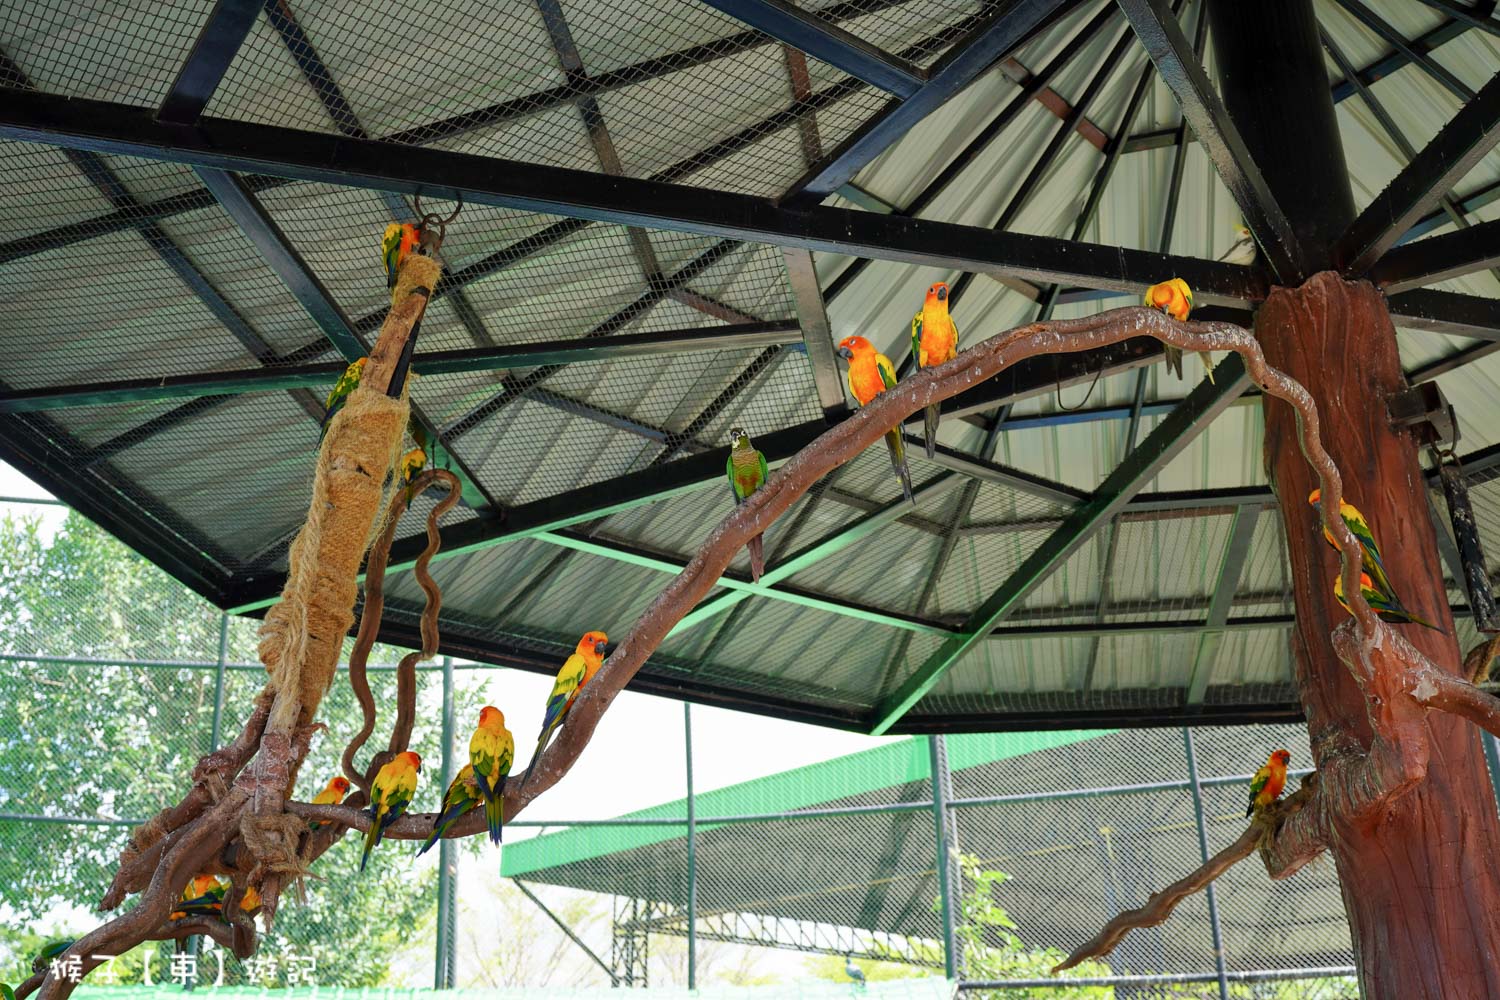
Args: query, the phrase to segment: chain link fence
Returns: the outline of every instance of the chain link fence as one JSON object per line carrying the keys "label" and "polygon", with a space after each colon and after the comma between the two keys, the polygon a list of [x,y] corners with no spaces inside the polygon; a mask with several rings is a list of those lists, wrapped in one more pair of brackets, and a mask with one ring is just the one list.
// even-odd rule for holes
{"label": "chain link fence", "polygon": [[[1341,897],[1331,862],[1315,865],[1287,882],[1271,884],[1252,862],[1233,869],[1208,893],[1188,899],[1164,926],[1134,933],[1109,957],[1054,980],[1048,970],[1118,910],[1134,906],[1240,834],[1249,772],[1276,746],[1307,766],[1306,735],[1298,726],[1100,731],[916,738],[694,794],[692,712],[656,706],[653,768],[672,773],[679,753],[684,797],[627,815],[550,816],[548,798],[508,827],[503,855],[476,838],[418,855],[406,845],[386,844],[360,877],[357,838],[347,837],[321,862],[302,899],[288,898],[256,958],[242,963],[207,942],[142,946],[91,976],[92,985],[154,983],[155,987],[459,987],[470,989],[727,989],[867,981],[870,988],[946,975],[968,992],[1001,997],[1356,997]],[[256,622],[224,616],[76,515],[40,506],[0,522],[0,671],[6,679],[0,728],[0,980],[15,981],[45,942],[85,931],[130,829],[176,797],[199,754],[233,736],[240,713],[264,680],[254,655]],[[461,762],[470,718],[517,682],[515,672],[449,660],[421,667],[414,744],[428,757],[435,786]],[[360,715],[342,682],[323,704],[330,732],[316,744],[298,780],[304,799],[322,788]],[[586,778],[629,789],[638,734],[601,729]],[[376,650],[371,678],[378,699],[393,699],[395,650]]]}

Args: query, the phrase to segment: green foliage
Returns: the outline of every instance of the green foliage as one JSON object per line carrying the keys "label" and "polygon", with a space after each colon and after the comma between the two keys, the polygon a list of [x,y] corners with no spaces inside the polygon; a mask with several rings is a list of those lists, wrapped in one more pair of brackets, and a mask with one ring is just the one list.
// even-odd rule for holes
{"label": "green foliage", "polygon": [[[0,980],[15,982],[28,975],[30,958],[47,939],[83,933],[98,921],[90,912],[107,885],[131,826],[181,797],[196,759],[209,749],[217,673],[211,667],[140,666],[129,661],[214,661],[218,655],[221,614],[77,514],[71,514],[49,541],[31,520],[0,519],[0,653],[102,660],[106,663],[61,663],[22,659],[3,661],[8,690],[0,701],[0,813],[87,818],[95,824],[0,821]],[[273,934],[264,939],[263,954],[313,955],[322,985],[371,986],[387,983],[399,953],[428,931],[435,917],[435,867],[414,867],[415,846],[401,841],[384,844],[359,878],[357,837],[348,835],[317,864],[302,904],[290,893],[283,897]],[[298,793],[308,798],[336,772],[340,750],[359,720],[346,684],[338,683],[319,712],[331,730],[316,742],[299,778]],[[232,737],[265,677],[259,668],[227,672],[221,739]],[[256,623],[234,621],[227,632],[229,660],[253,661]],[[439,713],[420,703],[414,741],[437,743]],[[142,948],[113,963],[119,982],[139,983]],[[376,700],[394,701],[394,674],[372,675]],[[428,702],[441,696],[436,674],[421,674],[418,692]],[[151,961],[154,980],[168,980],[170,945]],[[247,982],[239,962],[226,959],[224,984]],[[218,969],[210,948],[198,973],[211,981]],[[50,933],[44,938],[36,926],[46,918]],[[388,653],[376,652],[377,662],[392,662]]]}
{"label": "green foliage", "polygon": [[[1066,954],[1055,948],[1040,949],[1027,946],[1016,933],[1019,929],[999,901],[1001,886],[1011,877],[1003,872],[982,869],[977,858],[960,854],[959,865],[965,890],[959,897],[956,918],[956,936],[962,953],[965,978],[973,980],[1030,979],[1048,977],[1054,966],[1065,959]],[[1006,989],[978,995],[1011,998],[1036,998],[1040,1000],[1085,1000],[1111,997],[1114,991],[1108,987],[1069,986],[1061,982],[1056,986],[1033,989]],[[1090,961],[1082,964],[1069,974],[1082,977],[1109,975],[1109,969],[1104,964]]]}

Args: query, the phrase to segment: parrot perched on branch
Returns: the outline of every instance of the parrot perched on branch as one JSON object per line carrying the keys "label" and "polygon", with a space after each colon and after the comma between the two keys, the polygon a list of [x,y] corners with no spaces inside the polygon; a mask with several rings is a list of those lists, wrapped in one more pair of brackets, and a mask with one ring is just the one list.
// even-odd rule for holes
{"label": "parrot perched on branch", "polygon": [[560,668],[546,706],[543,724],[534,752],[522,780],[522,788],[524,788],[540,756],[552,734],[563,721],[578,694],[601,667],[608,639],[603,631],[589,631],[582,636],[573,653]]}
{"label": "parrot perched on branch", "polygon": [[325,413],[320,426],[320,442],[326,433],[329,424],[333,418],[344,406],[349,396],[358,386],[369,357],[362,357],[349,364],[330,391],[325,401]]}
{"label": "parrot perched on branch", "polygon": [[[1445,631],[1410,612],[1392,595],[1379,589],[1373,582],[1369,574],[1361,572],[1360,577],[1361,594],[1380,620],[1389,623],[1414,623],[1441,632]],[[1334,593],[1338,602],[1345,611],[1353,615],[1345,599],[1341,573],[1334,577]]]}
{"label": "parrot perched on branch", "polygon": [[[1180,322],[1186,322],[1193,307],[1193,293],[1184,280],[1175,278],[1150,286],[1144,295],[1144,305],[1155,308]],[[1179,379],[1183,377],[1182,366],[1182,351],[1171,345],[1164,345],[1164,355],[1168,367]],[[1206,351],[1199,351],[1210,383],[1214,380],[1212,355]]]}
{"label": "parrot perched on branch", "polygon": [[[1362,552],[1361,569],[1369,576],[1374,588],[1396,602],[1395,591],[1386,574],[1378,545],[1365,517],[1351,504],[1341,499],[1339,513],[1345,524],[1360,543]],[[1313,489],[1308,498],[1309,503],[1319,514],[1319,520],[1321,525],[1321,489]],[[1324,525],[1323,533],[1330,546],[1338,552],[1338,547],[1330,530]]]}
{"label": "parrot perched on branch", "polygon": [[47,971],[53,959],[60,957],[65,951],[75,943],[76,939],[59,939],[43,946],[32,961],[31,968],[34,973]]}
{"label": "parrot perched on branch", "polygon": [[378,771],[371,788],[371,801],[367,811],[372,821],[366,836],[360,867],[361,872],[365,869],[370,852],[382,841],[385,830],[405,812],[414,796],[421,767],[421,758],[416,752],[406,751],[397,755]]}
{"label": "parrot perched on branch", "polygon": [[[939,282],[932,285],[927,292],[922,310],[914,316],[912,323],[912,356],[918,369],[933,367],[951,360],[957,353],[958,332],[948,310],[949,289],[945,283]],[[924,430],[926,454],[929,460],[934,458],[937,432],[940,420],[940,404],[933,403],[924,409]]]}
{"label": "parrot perched on branch", "polygon": [[200,874],[192,878],[184,889],[176,908],[169,914],[169,919],[179,919],[188,915],[216,915],[222,912],[222,905],[228,886],[215,876]]}
{"label": "parrot perched on branch", "polygon": [[[726,472],[737,505],[744,502],[765,483],[768,473],[768,466],[764,455],[753,447],[747,434],[741,428],[733,428],[731,432],[731,452],[726,462]],[[747,545],[750,561],[752,581],[758,582],[764,571],[763,536],[757,533]]]}
{"label": "parrot perched on branch", "polygon": [[1258,769],[1252,779],[1249,791],[1249,800],[1245,815],[1248,819],[1257,810],[1263,809],[1278,799],[1285,785],[1290,755],[1286,749],[1280,749],[1271,753],[1265,765]]}
{"label": "parrot perched on branch", "polygon": [[[895,368],[886,356],[878,352],[866,338],[856,335],[844,339],[839,345],[838,354],[848,362],[847,380],[852,393],[861,406],[869,405],[879,394],[895,387],[897,383]],[[905,456],[901,427],[899,425],[886,433],[885,437],[893,468],[900,479],[906,500],[915,505],[910,475]]]}
{"label": "parrot perched on branch", "polygon": [[479,723],[471,738],[469,750],[473,778],[484,801],[488,833],[493,844],[500,845],[502,838],[503,798],[506,782],[514,761],[514,741],[511,731],[506,727],[503,713],[493,706],[485,706],[480,713]]}
{"label": "parrot perched on branch", "polygon": [[480,804],[483,799],[472,764],[465,764],[452,781],[445,793],[440,812],[435,818],[433,831],[418,851],[419,856],[432,847],[458,819]]}
{"label": "parrot perched on branch", "polygon": [[[310,802],[315,805],[336,805],[342,802],[350,787],[349,781],[342,776],[335,776],[328,783]],[[309,831],[317,831],[322,825],[317,821],[309,821]]]}

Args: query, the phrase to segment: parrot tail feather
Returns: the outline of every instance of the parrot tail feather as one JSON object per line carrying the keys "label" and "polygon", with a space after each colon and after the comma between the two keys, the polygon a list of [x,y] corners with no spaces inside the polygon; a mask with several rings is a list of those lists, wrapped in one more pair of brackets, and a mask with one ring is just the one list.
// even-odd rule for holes
{"label": "parrot tail feather", "polygon": [[483,799],[488,800],[491,796],[491,790],[487,779],[484,773],[476,766],[472,772],[477,786]]}
{"label": "parrot tail feather", "polygon": [[1215,384],[1214,373],[1214,363],[1211,353],[1206,351],[1200,351],[1199,354],[1205,367],[1207,378],[1210,384]]}
{"label": "parrot tail feather", "polygon": [[940,422],[940,406],[935,404],[924,408],[924,428],[926,455],[929,460],[934,459],[938,426]]}
{"label": "parrot tail feather", "polygon": [[432,847],[440,838],[443,830],[436,827],[419,849],[417,853],[419,857]]}
{"label": "parrot tail feather", "polygon": [[485,813],[489,837],[492,843],[498,846],[502,841],[503,807],[503,794],[498,794],[485,800]]}
{"label": "parrot tail feather", "polygon": [[747,546],[750,562],[752,581],[758,583],[764,572],[764,559],[763,536],[758,534],[749,541]]}
{"label": "parrot tail feather", "polygon": [[910,473],[906,461],[900,427],[890,430],[885,436],[891,458],[893,469],[900,478],[904,495],[907,500],[915,506],[915,501],[911,483]]}

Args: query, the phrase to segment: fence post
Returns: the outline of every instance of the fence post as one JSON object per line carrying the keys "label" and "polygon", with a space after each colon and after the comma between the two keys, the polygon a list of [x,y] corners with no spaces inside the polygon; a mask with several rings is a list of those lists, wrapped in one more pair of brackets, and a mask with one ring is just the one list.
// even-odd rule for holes
{"label": "fence post", "polygon": [[686,788],[687,830],[687,929],[688,955],[688,990],[696,989],[696,922],[697,900],[696,808],[693,778],[693,761],[691,703],[684,702],[684,721]]}
{"label": "fence post", "polygon": [[[1197,768],[1195,743],[1190,727],[1184,726],[1182,730],[1191,791],[1202,862],[1206,864],[1210,856],[1207,837],[1205,817]],[[1206,888],[1206,895],[1220,996],[1224,1000],[1230,1000],[1221,924],[1214,885],[1211,881]]]}
{"label": "fence post", "polygon": [[[219,628],[218,645],[213,706],[208,748],[210,752],[217,749],[221,739],[223,708],[224,710],[229,614],[221,613]],[[195,964],[189,967],[190,973],[184,977],[182,987],[184,991],[193,991],[196,983],[196,962],[201,952],[201,941],[199,935],[192,935],[185,943],[185,950]]]}
{"label": "fence post", "polygon": [[[438,894],[434,978],[434,989],[453,989],[456,972],[456,939],[453,932],[456,919],[456,841],[444,837],[439,842]],[[440,788],[447,788],[454,776],[453,743],[454,709],[454,678],[452,657],[444,656],[442,662],[442,743]]]}
{"label": "fence post", "polygon": [[945,740],[942,735],[929,736],[930,767],[933,793],[933,808],[936,837],[936,851],[935,868],[939,879],[940,906],[945,975],[951,981],[957,979],[959,959],[955,930],[953,863],[953,845],[950,836],[949,801],[951,797],[951,776],[948,766]]}

